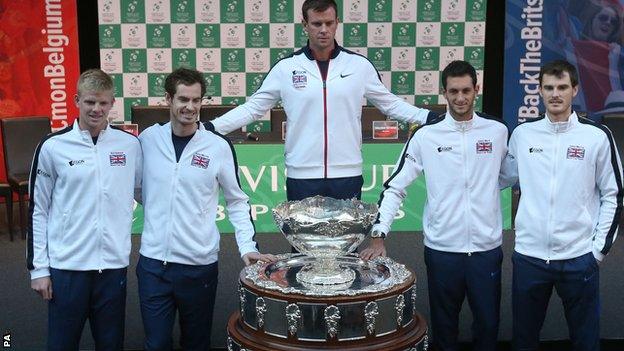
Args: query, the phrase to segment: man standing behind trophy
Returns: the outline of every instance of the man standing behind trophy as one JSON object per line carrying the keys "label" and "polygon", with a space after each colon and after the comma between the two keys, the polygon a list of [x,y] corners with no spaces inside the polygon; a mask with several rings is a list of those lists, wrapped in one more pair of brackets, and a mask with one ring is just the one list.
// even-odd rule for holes
{"label": "man standing behind trophy", "polygon": [[360,254],[364,260],[386,255],[384,239],[406,194],[406,188],[422,173],[426,174],[427,199],[423,216],[424,239],[433,343],[435,350],[458,350],[458,320],[463,301],[466,295],[474,317],[473,326],[474,349],[484,351],[496,349],[499,321],[502,250],[502,217],[500,208],[499,173],[507,148],[508,129],[501,120],[474,113],[474,101],[479,89],[475,69],[466,61],[453,61],[442,72],[443,93],[448,103],[448,112],[416,130],[406,145],[392,175],[385,184],[380,199],[379,215],[373,228],[371,245]]}
{"label": "man standing behind trophy", "polygon": [[242,127],[260,118],[281,100],[287,117],[287,125],[285,144],[285,162],[288,175],[286,182],[288,200],[298,200],[317,195],[332,197],[339,199],[360,198],[362,185],[361,122],[362,100],[366,99],[371,102],[384,114],[402,121],[424,124],[430,111],[410,105],[388,91],[372,63],[362,56],[339,46],[334,39],[339,22],[336,2],[332,0],[305,0],[302,6],[303,26],[309,38],[308,45],[276,63],[267,74],[261,86],[246,103],[212,121],[215,130],[225,134]]}
{"label": "man standing behind trophy", "polygon": [[223,191],[229,218],[235,229],[235,235],[242,260],[248,265],[258,260],[275,261],[274,256],[259,253],[253,239],[255,231],[251,218],[248,197],[240,187],[236,157],[232,144],[222,135],[207,130],[198,121],[201,103],[206,87],[201,73],[193,69],[179,68],[169,75],[165,80],[166,100],[170,108],[170,122],[162,125],[157,124],[147,129],[139,136],[144,156],[143,202],[145,211],[145,221],[137,270],[141,310],[146,338],[144,347],[148,350],[168,350],[172,348],[172,330],[177,309],[181,331],[181,347],[185,350],[209,350],[212,319],[218,275],[217,263],[220,237],[215,221],[219,190]]}
{"label": "man standing behind trophy", "polygon": [[563,303],[573,350],[600,350],[600,333],[599,264],[610,250],[616,237],[622,209],[622,168],[613,136],[607,127],[577,116],[570,106],[578,91],[578,74],[575,67],[567,61],[553,61],[543,66],[539,73],[540,92],[546,111],[545,117],[519,125],[511,136],[505,168],[510,167],[510,184],[518,177],[522,193],[516,217],[515,249],[513,255],[513,330],[514,350],[538,350],[540,333],[554,286]]}
{"label": "man standing behind trophy", "polygon": [[107,117],[114,104],[113,82],[110,76],[98,69],[84,71],[79,77],[75,102],[79,110],[79,118],[74,121],[73,125],[44,137],[35,151],[30,178],[30,224],[27,250],[27,264],[31,277],[31,287],[48,302],[48,350],[78,350],[83,328],[88,318],[97,350],[123,350],[125,316],[127,268],[131,249],[131,233],[134,187],[140,183],[141,169],[141,147],[136,137],[109,125]]}

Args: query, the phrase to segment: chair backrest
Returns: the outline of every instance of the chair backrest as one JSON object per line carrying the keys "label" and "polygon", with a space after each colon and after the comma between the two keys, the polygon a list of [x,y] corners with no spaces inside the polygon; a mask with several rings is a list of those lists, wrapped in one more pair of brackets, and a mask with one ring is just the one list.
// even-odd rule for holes
{"label": "chair backrest", "polygon": [[170,110],[169,106],[133,106],[131,109],[131,119],[132,123],[137,124],[139,133],[141,133],[145,129],[157,123],[161,123],[168,122],[170,117]]}
{"label": "chair backrest", "polygon": [[7,175],[16,174],[29,174],[34,153],[37,146],[42,139],[51,132],[50,117],[38,116],[36,117],[25,117],[5,118],[1,120],[5,164]]}
{"label": "chair backrest", "polygon": [[623,156],[624,146],[624,114],[608,114],[603,116],[603,124],[607,126],[611,131],[615,140],[619,155],[621,160]]}

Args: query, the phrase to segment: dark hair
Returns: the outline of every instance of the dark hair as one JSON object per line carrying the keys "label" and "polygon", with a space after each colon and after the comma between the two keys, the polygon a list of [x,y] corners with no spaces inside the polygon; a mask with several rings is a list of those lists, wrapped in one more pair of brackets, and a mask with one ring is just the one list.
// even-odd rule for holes
{"label": "dark hair", "polygon": [[588,6],[588,9],[592,16],[588,16],[581,33],[581,37],[586,40],[590,40],[599,41],[595,36],[593,29],[593,22],[601,12],[605,9],[611,9],[615,14],[617,18],[612,24],[613,26],[613,30],[604,41],[610,43],[618,41],[618,35],[620,32],[620,27],[622,22],[622,18],[620,14],[621,10],[619,10],[615,5],[609,4],[604,4],[601,6],[592,5]]}
{"label": "dark hair", "polygon": [[334,9],[337,17],[338,13],[337,5],[334,0],[305,0],[302,6],[302,13],[304,21],[308,22],[308,10],[319,11],[317,12],[322,12],[326,10],[330,7]]}
{"label": "dark hair", "polygon": [[542,80],[544,75],[553,75],[558,78],[562,78],[564,72],[568,72],[571,81],[572,87],[576,87],[578,84],[578,73],[576,67],[567,61],[565,60],[556,60],[547,63],[541,67],[539,75],[539,83],[541,88]]}
{"label": "dark hair", "polygon": [[178,85],[181,84],[188,86],[199,83],[201,87],[201,96],[203,97],[206,92],[206,84],[203,76],[200,72],[195,69],[182,67],[175,70],[170,74],[167,77],[165,81],[165,91],[172,97],[175,95]]}
{"label": "dark hair", "polygon": [[446,90],[447,80],[448,77],[460,77],[468,75],[472,80],[473,86],[477,86],[477,78],[475,68],[469,63],[465,61],[459,60],[454,60],[447,65],[442,72],[442,84],[444,89]]}

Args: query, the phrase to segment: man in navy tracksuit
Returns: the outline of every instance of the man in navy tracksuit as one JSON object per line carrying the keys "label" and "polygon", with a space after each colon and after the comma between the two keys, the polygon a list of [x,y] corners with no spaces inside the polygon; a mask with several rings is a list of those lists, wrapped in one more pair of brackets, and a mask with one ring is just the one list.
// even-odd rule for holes
{"label": "man in navy tracksuit", "polygon": [[45,137],[36,149],[30,176],[30,224],[28,241],[27,264],[31,277],[31,287],[48,302],[48,350],[78,350],[84,324],[88,318],[96,350],[123,350],[126,295],[126,275],[131,245],[130,237],[132,220],[134,189],[140,182],[142,160],[140,144],[137,137],[109,125],[107,118],[114,102],[112,78],[98,68],[82,72],[78,82],[75,102],[79,110],[79,117],[73,125]]}
{"label": "man in navy tracksuit", "polygon": [[320,195],[341,199],[360,198],[362,185],[361,122],[362,100],[368,100],[387,116],[403,121],[424,124],[430,111],[412,106],[388,91],[372,63],[364,57],[339,46],[334,38],[338,27],[337,6],[334,0],[306,0],[302,6],[303,26],[309,38],[308,45],[276,63],[267,74],[260,88],[242,105],[216,119],[212,123],[217,131],[225,134],[242,127],[260,118],[280,101],[286,113],[288,126],[286,131],[285,148],[285,162],[288,175],[286,182],[287,198],[291,200],[300,200],[309,196]]}
{"label": "man in navy tracksuit", "polygon": [[511,177],[505,181],[511,185],[517,178],[522,192],[516,218],[516,238],[513,259],[513,337],[515,350],[538,350],[540,332],[551,295],[554,287],[562,301],[574,350],[599,350],[599,326],[600,314],[599,291],[599,264],[609,251],[615,239],[622,208],[622,177],[621,164],[611,132],[604,126],[579,116],[571,110],[571,104],[578,91],[578,75],[575,67],[566,61],[554,61],[542,67],[539,75],[540,91],[546,110],[546,116],[520,125],[513,131],[504,168],[509,168]]}
{"label": "man in navy tracksuit", "polygon": [[276,259],[271,255],[260,254],[254,240],[255,230],[251,219],[249,199],[240,186],[235,151],[229,140],[217,133],[207,130],[198,121],[201,104],[206,88],[202,74],[194,69],[180,68],[170,74],[165,80],[166,100],[170,108],[170,122],[149,127],[139,135],[143,153],[144,163],[143,168],[145,181],[142,190],[145,218],[137,272],[142,319],[145,331],[145,350],[171,350],[173,346],[172,334],[176,313],[178,313],[181,332],[180,345],[185,350],[210,350],[212,320],[218,277],[218,257],[220,236],[216,223],[216,214],[220,189],[225,200],[229,221],[233,224],[240,255],[246,266],[260,259],[266,262]]}
{"label": "man in navy tracksuit", "polygon": [[364,260],[387,254],[383,241],[406,194],[406,188],[421,174],[426,174],[427,199],[423,215],[425,253],[434,350],[459,350],[458,339],[459,314],[466,296],[474,317],[472,328],[475,351],[496,350],[499,320],[502,250],[502,221],[498,178],[502,161],[506,155],[508,130],[501,120],[474,113],[473,107],[478,88],[475,69],[466,61],[453,61],[443,70],[442,77],[445,97],[448,103],[448,112],[416,130],[406,145],[392,175],[385,184],[380,200],[379,216],[373,228],[371,245],[360,254]]}

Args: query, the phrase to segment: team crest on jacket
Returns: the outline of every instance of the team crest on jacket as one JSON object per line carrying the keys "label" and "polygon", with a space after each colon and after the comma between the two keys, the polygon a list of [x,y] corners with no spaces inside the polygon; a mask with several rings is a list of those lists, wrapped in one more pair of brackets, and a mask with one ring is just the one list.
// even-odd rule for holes
{"label": "team crest on jacket", "polygon": [[584,147],[580,146],[569,146],[567,150],[567,159],[573,159],[582,160],[584,159],[585,151]]}
{"label": "team crest on jacket", "polygon": [[123,152],[111,152],[109,155],[110,166],[125,166],[126,164],[126,154]]}
{"label": "team crest on jacket", "polygon": [[206,169],[208,166],[210,161],[209,157],[203,154],[199,153],[195,153],[192,158],[191,165],[199,168]]}
{"label": "team crest on jacket", "polygon": [[293,70],[292,73],[292,79],[293,87],[296,88],[305,88],[307,85],[307,72],[305,71],[301,71]]}
{"label": "team crest on jacket", "polygon": [[489,140],[478,140],[476,144],[476,152],[479,154],[488,153],[492,153],[492,142]]}

